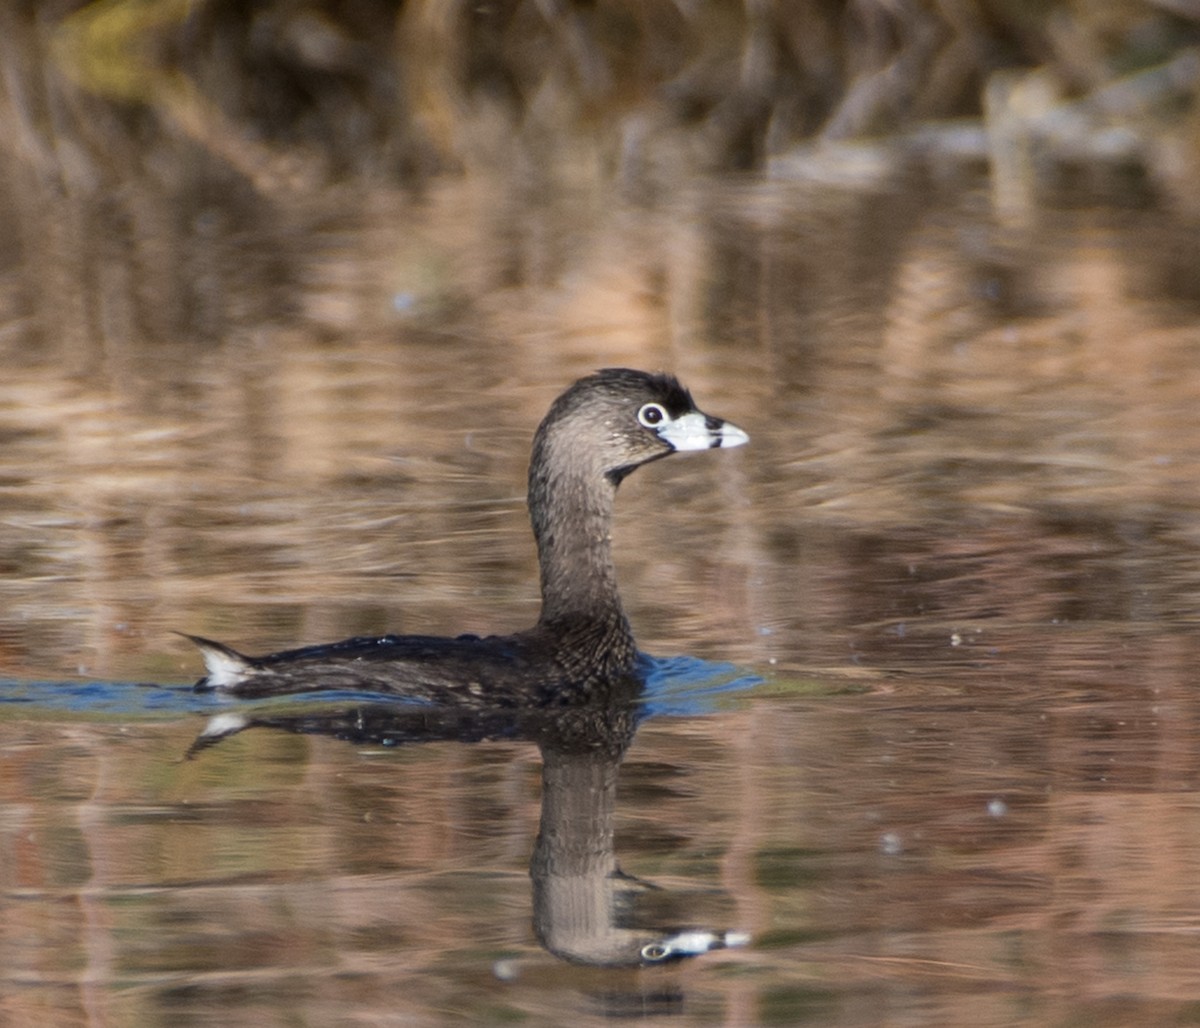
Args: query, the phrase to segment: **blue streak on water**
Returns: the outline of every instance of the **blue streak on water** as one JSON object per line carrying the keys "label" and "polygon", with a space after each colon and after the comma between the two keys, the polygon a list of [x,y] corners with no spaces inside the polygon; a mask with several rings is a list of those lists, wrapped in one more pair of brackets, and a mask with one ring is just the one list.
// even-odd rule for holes
{"label": "blue streak on water", "polygon": [[658,658],[641,654],[641,671],[645,677],[645,691],[642,698],[646,717],[709,715],[731,707],[734,697],[764,683],[765,679],[728,662],[714,662],[687,656]]}
{"label": "blue streak on water", "polygon": [[[0,717],[53,713],[81,716],[112,716],[166,719],[194,713],[211,714],[235,708],[248,712],[265,707],[275,708],[318,703],[323,706],[358,702],[391,703],[399,706],[428,705],[421,701],[389,694],[353,691],[308,692],[256,700],[240,700],[212,692],[195,692],[191,687],[129,682],[75,682],[0,680]],[[708,715],[730,707],[732,698],[764,682],[762,678],[730,664],[683,656],[660,658],[641,655],[639,671],[645,678],[645,691],[642,697],[643,717]]]}
{"label": "blue streak on water", "polygon": [[257,700],[242,700],[213,692],[195,692],[191,686],[165,686],[156,684],[121,682],[82,682],[0,680],[0,718],[6,715],[58,713],[81,716],[111,716],[155,718],[169,718],[192,713],[214,714],[236,708],[249,711],[268,706],[275,707],[315,703],[328,704],[352,702],[392,702],[411,706],[421,702],[392,695],[349,691],[308,692]]}
{"label": "blue streak on water", "polygon": [[217,705],[210,697],[192,692],[191,687],[170,687],[151,684],[120,682],[68,682],[0,680],[0,712],[12,714],[17,712],[10,708],[20,707],[31,712],[58,712],[81,715],[91,714],[153,717],[211,710]]}

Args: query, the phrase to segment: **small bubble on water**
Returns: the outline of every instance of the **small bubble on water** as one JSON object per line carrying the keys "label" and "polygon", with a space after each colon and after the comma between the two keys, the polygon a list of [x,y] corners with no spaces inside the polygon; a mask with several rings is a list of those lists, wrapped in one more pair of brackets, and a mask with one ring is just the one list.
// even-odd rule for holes
{"label": "small bubble on water", "polygon": [[886,832],[880,838],[880,851],[886,855],[898,855],[904,851],[903,843],[898,833],[892,832]]}
{"label": "small bubble on water", "polygon": [[507,982],[515,981],[519,976],[519,969],[515,961],[508,959],[502,959],[494,962],[492,970],[494,977],[500,981]]}
{"label": "small bubble on water", "polygon": [[987,805],[987,811],[989,815],[995,818],[1000,818],[1005,816],[1008,812],[1008,808],[1006,803],[1003,799],[997,798],[992,798]]}

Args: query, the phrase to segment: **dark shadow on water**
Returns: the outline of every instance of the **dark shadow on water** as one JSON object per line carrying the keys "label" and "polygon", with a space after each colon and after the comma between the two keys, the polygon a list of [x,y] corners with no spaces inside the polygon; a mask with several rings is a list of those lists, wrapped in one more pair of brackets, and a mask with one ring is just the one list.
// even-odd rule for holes
{"label": "dark shadow on water", "polygon": [[744,933],[698,925],[689,915],[689,892],[664,889],[620,870],[614,843],[618,770],[641,722],[656,716],[696,716],[712,713],[763,680],[729,665],[685,657],[660,659],[643,656],[635,675],[614,685],[612,703],[554,708],[517,709],[459,708],[365,693],[304,693],[242,703],[188,688],[131,683],[0,682],[0,717],[5,705],[20,705],[22,715],[158,719],[185,714],[208,714],[208,721],[185,755],[191,759],[234,735],[253,728],[332,737],[358,745],[389,747],[435,741],[525,741],[537,744],[542,758],[541,818],[530,862],[534,930],[539,943],[551,954],[568,962],[605,967],[631,967],[667,964],[749,941]]}

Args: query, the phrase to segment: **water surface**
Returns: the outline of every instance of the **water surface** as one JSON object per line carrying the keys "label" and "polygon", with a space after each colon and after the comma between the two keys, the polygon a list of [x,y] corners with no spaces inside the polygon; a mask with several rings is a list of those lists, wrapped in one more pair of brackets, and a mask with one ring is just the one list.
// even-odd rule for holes
{"label": "water surface", "polygon": [[[64,209],[113,228],[68,247],[77,275],[34,291],[56,253],[30,254],[6,270],[0,394],[0,853],[0,1012],[16,1024],[590,1022],[670,1014],[687,1024],[1156,1023],[1188,1015],[1199,998],[1197,599],[1200,595],[1198,307],[1194,228],[1154,204],[1048,206],[1030,228],[1000,227],[981,194],[886,184],[870,189],[695,178],[649,204],[615,195],[500,196],[468,176],[413,197],[378,188],[267,211],[245,196],[186,195],[171,240],[152,218],[127,223],[69,196]],[[536,935],[530,865],[542,811],[542,754],[528,739],[388,745],[256,726],[185,757],[210,718],[238,707],[187,691],[201,664],[176,630],[214,636],[254,652],[362,633],[512,631],[536,618],[536,569],[522,499],[529,437],[551,398],[576,376],[613,363],[677,371],[702,405],[749,430],[749,448],[672,459],[642,470],[622,486],[614,542],[627,608],[644,650],[687,659],[654,684],[615,782],[612,852],[625,872],[661,887],[661,924],[681,920],[750,933],[751,945],[645,970],[588,967],[557,958]],[[148,184],[135,202],[154,210],[164,201]]]}

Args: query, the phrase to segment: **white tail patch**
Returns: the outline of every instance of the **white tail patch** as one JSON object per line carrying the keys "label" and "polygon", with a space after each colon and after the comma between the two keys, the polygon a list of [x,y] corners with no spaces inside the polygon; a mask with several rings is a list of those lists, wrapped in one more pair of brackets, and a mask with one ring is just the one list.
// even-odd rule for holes
{"label": "white tail patch", "polygon": [[181,633],[199,648],[206,667],[207,674],[203,684],[208,687],[216,689],[226,689],[236,687],[259,670],[253,660],[222,644],[206,638]]}

